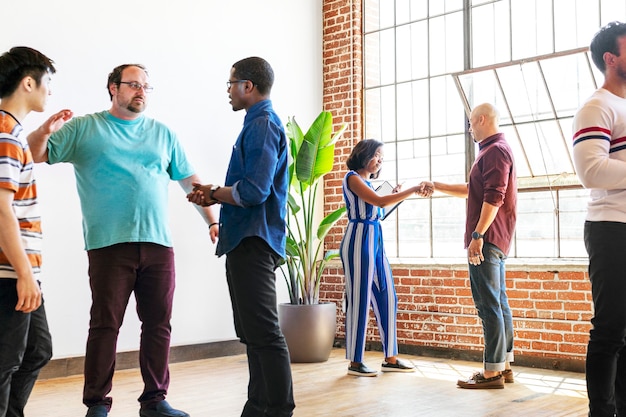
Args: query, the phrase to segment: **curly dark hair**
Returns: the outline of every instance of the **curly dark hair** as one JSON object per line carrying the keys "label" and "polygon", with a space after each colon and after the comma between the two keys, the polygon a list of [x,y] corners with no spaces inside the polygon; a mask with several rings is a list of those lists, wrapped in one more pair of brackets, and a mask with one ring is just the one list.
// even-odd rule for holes
{"label": "curly dark hair", "polygon": [[[377,152],[384,144],[383,142],[373,139],[364,139],[356,144],[346,161],[347,169],[355,171],[366,167],[370,160],[375,156]],[[370,175],[370,179],[378,179],[381,169],[379,171]]]}
{"label": "curly dark hair", "polygon": [[25,77],[30,76],[35,80],[37,87],[40,86],[43,75],[47,73],[52,74],[56,72],[53,61],[38,51],[29,47],[19,46],[21,47],[14,47],[0,56],[0,98],[8,97],[15,92],[19,84]]}

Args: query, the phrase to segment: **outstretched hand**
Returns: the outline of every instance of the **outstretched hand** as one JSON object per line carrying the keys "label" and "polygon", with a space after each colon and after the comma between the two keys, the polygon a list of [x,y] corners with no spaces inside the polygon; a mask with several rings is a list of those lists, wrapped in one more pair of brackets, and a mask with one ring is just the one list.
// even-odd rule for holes
{"label": "outstretched hand", "polygon": [[65,109],[56,113],[51,116],[41,125],[40,129],[45,135],[49,135],[61,129],[66,122],[70,120],[73,116],[73,111]]}

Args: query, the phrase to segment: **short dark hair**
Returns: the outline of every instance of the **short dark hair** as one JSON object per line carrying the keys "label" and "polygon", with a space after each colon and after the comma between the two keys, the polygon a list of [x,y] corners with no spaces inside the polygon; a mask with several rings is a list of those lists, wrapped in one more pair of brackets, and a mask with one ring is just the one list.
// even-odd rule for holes
{"label": "short dark hair", "polygon": [[259,57],[250,57],[241,60],[233,64],[234,74],[238,79],[251,81],[257,88],[260,94],[264,95],[268,95],[271,91],[274,81],[274,73],[272,68],[268,62]]}
{"label": "short dark hair", "polygon": [[605,53],[609,52],[619,57],[619,49],[617,39],[622,36],[626,35],[626,24],[618,21],[613,21],[601,28],[594,36],[591,42],[590,47],[593,62],[600,71],[604,74],[606,70],[606,65],[603,58]]}
{"label": "short dark hair", "polygon": [[[366,167],[369,162],[376,154],[376,153],[384,144],[383,142],[373,139],[364,139],[356,144],[346,161],[347,169],[355,171]],[[381,169],[379,171],[370,175],[370,179],[378,179]]]}
{"label": "short dark hair", "polygon": [[119,87],[124,69],[131,67],[137,67],[141,69],[148,74],[148,72],[145,66],[140,64],[124,64],[116,67],[112,70],[108,77],[107,84],[107,90],[109,94],[111,101],[112,99],[112,95],[109,89],[110,85],[114,84]]}
{"label": "short dark hair", "polygon": [[25,77],[31,76],[35,81],[38,88],[44,74],[48,73],[52,74],[56,72],[53,61],[38,51],[29,47],[19,46],[21,47],[14,47],[0,56],[0,99],[12,95],[16,90],[19,84]]}

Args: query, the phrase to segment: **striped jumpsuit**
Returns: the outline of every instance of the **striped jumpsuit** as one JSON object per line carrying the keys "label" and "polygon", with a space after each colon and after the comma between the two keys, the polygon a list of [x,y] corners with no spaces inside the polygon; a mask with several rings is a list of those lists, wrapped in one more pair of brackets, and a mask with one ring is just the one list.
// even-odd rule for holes
{"label": "striped jumpsuit", "polygon": [[[350,170],[343,179],[343,191],[349,222],[341,244],[340,254],[345,275],[346,305],[346,358],[353,362],[363,362],[370,302],[371,302],[377,322],[385,358],[397,355],[398,351],[396,333],[397,298],[391,269],[384,250],[380,220],[382,209],[363,201],[348,188],[348,177],[359,174]],[[371,183],[365,182],[371,187]]]}

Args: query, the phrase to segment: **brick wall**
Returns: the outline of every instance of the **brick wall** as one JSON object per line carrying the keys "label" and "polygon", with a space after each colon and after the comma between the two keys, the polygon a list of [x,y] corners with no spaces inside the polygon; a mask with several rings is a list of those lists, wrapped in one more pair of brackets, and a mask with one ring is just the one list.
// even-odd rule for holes
{"label": "brick wall", "polygon": [[[323,102],[324,110],[332,112],[334,125],[339,126],[345,123],[348,127],[341,138],[336,144],[335,164],[332,172],[325,176],[325,209],[327,213],[335,210],[343,205],[342,186],[342,179],[346,172],[345,161],[354,146],[361,137],[362,73],[361,58],[362,54],[361,43],[361,1],[333,0],[323,0],[323,81],[324,85]],[[326,243],[328,249],[338,249],[346,223],[343,219],[328,235]]]}
{"label": "brick wall", "polygon": [[[507,266],[507,291],[514,321],[516,363],[534,366],[583,371],[591,314],[591,300],[590,285],[584,265],[572,266],[556,271],[554,266],[529,266],[515,264]],[[446,265],[405,265],[392,267],[398,299],[398,341],[405,352],[472,358],[481,358],[483,348],[482,327],[473,304],[466,263]],[[337,303],[337,340],[345,339],[344,315],[342,311],[342,301],[344,294],[344,277],[340,262],[327,268],[320,295],[321,300]],[[367,339],[375,343],[380,340],[375,319],[371,313]]]}
{"label": "brick wall", "polygon": [[[516,363],[566,369],[582,370],[591,318],[591,296],[585,265],[566,267],[513,265],[507,264],[507,289],[514,317]],[[393,270],[399,301],[398,336],[402,351],[479,358],[482,354],[482,327],[476,313],[471,295],[466,264],[443,265],[409,265],[395,266]],[[362,108],[362,95],[361,0],[323,0],[323,54],[324,110],[332,111],[335,124],[347,124],[348,128],[336,146],[336,160],[334,171],[325,177],[325,211],[329,212],[343,205],[341,181],[346,172],[345,160],[355,143],[363,137]],[[321,290],[321,300],[336,302],[338,307],[337,340],[345,337],[341,307],[344,279],[340,263],[333,263],[326,271]],[[338,249],[346,224],[344,219],[329,233],[326,243],[327,249]],[[367,334],[374,347],[379,339],[373,315]]]}

